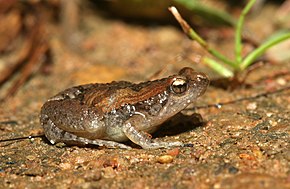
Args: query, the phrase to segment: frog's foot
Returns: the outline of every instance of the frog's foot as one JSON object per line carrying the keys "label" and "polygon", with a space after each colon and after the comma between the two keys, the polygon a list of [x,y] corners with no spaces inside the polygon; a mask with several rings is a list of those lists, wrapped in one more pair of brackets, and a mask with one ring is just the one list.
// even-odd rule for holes
{"label": "frog's foot", "polygon": [[[66,132],[62,130],[57,127],[53,127],[53,130],[46,130],[45,134],[49,141],[53,144],[57,143],[62,142],[66,144],[81,145],[85,145],[90,144],[99,146],[103,146],[109,148],[116,148],[131,149],[131,147],[117,142],[104,140],[98,139],[89,139],[81,137],[78,136],[68,132]],[[46,129],[46,127],[43,128]]]}
{"label": "frog's foot", "polygon": [[183,146],[183,143],[181,142],[165,142],[153,140],[150,138],[148,134],[142,131],[139,131],[133,126],[129,123],[128,123],[123,127],[123,131],[128,138],[133,142],[139,145],[144,149],[152,149],[167,148],[174,147]]}

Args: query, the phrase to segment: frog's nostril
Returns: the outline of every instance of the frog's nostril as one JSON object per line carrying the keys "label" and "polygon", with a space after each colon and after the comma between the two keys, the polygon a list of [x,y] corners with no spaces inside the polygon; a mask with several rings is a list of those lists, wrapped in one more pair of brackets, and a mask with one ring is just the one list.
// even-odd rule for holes
{"label": "frog's nostril", "polygon": [[208,83],[209,81],[209,79],[207,75],[203,73],[198,73],[196,76],[196,80],[199,82]]}

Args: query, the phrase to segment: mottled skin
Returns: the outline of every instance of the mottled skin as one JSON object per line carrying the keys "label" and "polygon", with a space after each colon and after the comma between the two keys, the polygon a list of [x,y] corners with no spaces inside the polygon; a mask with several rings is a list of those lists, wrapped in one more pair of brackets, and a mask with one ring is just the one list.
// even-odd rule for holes
{"label": "mottled skin", "polygon": [[173,75],[163,79],[136,84],[123,81],[104,84],[90,84],[73,87],[61,92],[47,101],[41,109],[40,120],[46,136],[52,144],[59,142],[63,142],[69,144],[92,144],[100,146],[105,146],[109,148],[131,148],[119,142],[130,140],[145,149],[167,148],[173,146],[182,146],[182,142],[164,142],[151,139],[150,134],[154,132],[162,123],[188,106],[193,101],[204,93],[208,85],[209,81],[205,74],[196,72],[190,68],[183,68],[177,75]]}

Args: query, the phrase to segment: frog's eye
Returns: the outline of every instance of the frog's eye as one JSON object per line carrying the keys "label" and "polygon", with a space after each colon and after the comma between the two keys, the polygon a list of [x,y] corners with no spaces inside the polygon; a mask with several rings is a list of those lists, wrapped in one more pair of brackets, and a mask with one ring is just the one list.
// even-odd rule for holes
{"label": "frog's eye", "polygon": [[187,81],[184,79],[180,78],[176,78],[172,83],[171,86],[171,90],[176,94],[180,94],[184,93],[187,89]]}

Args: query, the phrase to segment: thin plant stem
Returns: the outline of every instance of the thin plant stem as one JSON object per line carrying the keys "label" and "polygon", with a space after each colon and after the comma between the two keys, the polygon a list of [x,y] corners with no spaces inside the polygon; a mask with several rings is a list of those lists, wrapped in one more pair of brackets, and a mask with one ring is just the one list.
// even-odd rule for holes
{"label": "thin plant stem", "polygon": [[236,28],[235,37],[235,50],[236,64],[240,64],[242,61],[242,52],[241,54],[242,48],[242,28],[244,23],[245,17],[248,13],[256,1],[257,0],[250,0],[247,4],[245,8],[243,9],[238,21]]}
{"label": "thin plant stem", "polygon": [[236,69],[240,68],[234,62],[230,60],[226,57],[216,50],[210,47],[206,41],[199,35],[195,32],[193,28],[191,28],[187,22],[182,18],[178,11],[175,7],[169,7],[169,9],[181,26],[186,35],[191,39],[196,41],[203,47],[211,54],[223,62]]}

